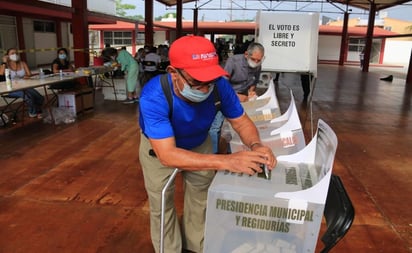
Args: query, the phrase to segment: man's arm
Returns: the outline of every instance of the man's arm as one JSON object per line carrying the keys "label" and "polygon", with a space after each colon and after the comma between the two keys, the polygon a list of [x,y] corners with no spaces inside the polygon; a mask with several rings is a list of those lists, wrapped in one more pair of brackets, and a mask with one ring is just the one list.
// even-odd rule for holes
{"label": "man's arm", "polygon": [[233,128],[239,135],[243,143],[251,150],[260,152],[264,154],[268,159],[267,164],[269,168],[273,168],[276,164],[276,158],[270,148],[262,144],[258,131],[256,127],[252,121],[245,112],[241,117],[234,119],[228,119]]}
{"label": "man's arm", "polygon": [[185,170],[228,170],[232,172],[241,173],[252,175],[257,172],[261,172],[260,164],[266,164],[271,168],[275,166],[275,159],[273,154],[265,151],[259,150],[259,144],[254,144],[252,148],[254,151],[243,151],[232,154],[223,155],[211,154],[202,154],[183,149],[176,147],[174,137],[159,139],[149,139],[156,156],[162,164],[168,167],[173,167]]}
{"label": "man's arm", "polygon": [[231,124],[233,129],[238,133],[243,143],[248,147],[249,147],[254,143],[260,143],[261,141],[258,131],[256,127],[246,113],[244,113],[241,117],[234,119],[228,119],[229,123]]}

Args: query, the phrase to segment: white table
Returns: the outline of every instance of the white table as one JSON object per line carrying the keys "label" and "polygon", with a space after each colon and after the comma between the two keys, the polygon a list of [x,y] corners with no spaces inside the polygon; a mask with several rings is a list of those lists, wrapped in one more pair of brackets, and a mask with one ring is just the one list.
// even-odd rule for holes
{"label": "white table", "polygon": [[[45,95],[45,106],[51,116],[54,122],[54,119],[50,108],[52,99],[51,101],[48,94],[47,89],[50,85],[77,79],[87,77],[89,76],[84,73],[80,72],[74,73],[68,72],[64,72],[61,77],[60,74],[55,74],[47,75],[41,78],[39,75],[32,76],[31,78],[25,79],[16,79],[9,82],[4,81],[0,83],[0,95],[6,95],[12,92],[18,91],[22,91],[24,92],[29,89],[43,87]],[[6,110],[1,110],[0,113],[2,113]]]}
{"label": "white table", "polygon": [[[94,89],[93,94],[95,99],[95,89],[98,88],[109,87],[113,88],[113,92],[115,97],[116,102],[117,100],[117,94],[114,81],[113,78],[113,73],[114,69],[113,67],[105,66],[89,66],[91,67],[80,68],[75,71],[80,74],[88,76],[90,76],[90,83],[91,85]],[[106,78],[105,74],[108,73],[110,77]]]}

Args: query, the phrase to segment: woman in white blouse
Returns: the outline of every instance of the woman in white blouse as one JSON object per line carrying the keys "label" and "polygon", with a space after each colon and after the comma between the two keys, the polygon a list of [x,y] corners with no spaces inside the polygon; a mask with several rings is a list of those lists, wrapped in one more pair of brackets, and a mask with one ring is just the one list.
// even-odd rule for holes
{"label": "woman in white blouse", "polygon": [[[9,69],[10,77],[11,80],[17,79],[30,78],[32,74],[26,62],[20,60],[18,53],[16,48],[9,48],[2,59],[2,63],[0,67],[0,75],[5,75],[5,68]],[[41,118],[42,116],[42,107],[44,102],[44,98],[35,88],[31,88],[24,91],[15,91],[8,94],[9,97],[18,97],[23,98],[27,104],[29,108],[29,116]]]}

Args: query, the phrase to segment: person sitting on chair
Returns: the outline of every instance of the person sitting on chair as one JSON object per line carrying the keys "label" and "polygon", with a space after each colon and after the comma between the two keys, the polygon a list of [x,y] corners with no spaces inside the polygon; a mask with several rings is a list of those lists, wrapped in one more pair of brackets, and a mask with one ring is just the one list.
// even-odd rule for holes
{"label": "person sitting on chair", "polygon": [[[25,78],[24,79],[30,78],[32,74],[26,62],[21,61],[16,48],[10,48],[6,51],[6,55],[2,59],[2,63],[0,66],[0,75],[5,75],[5,70],[7,67],[10,71],[10,79],[12,80]],[[23,98],[29,107],[29,116],[41,118],[42,116],[42,109],[44,98],[35,88],[30,88],[23,91],[22,90],[11,92],[6,96],[14,98]]]}
{"label": "person sitting on chair", "polygon": [[145,85],[147,81],[148,81],[159,73],[158,70],[161,60],[161,58],[159,54],[157,54],[157,48],[155,47],[151,47],[148,52],[145,56],[143,63],[144,74],[143,75],[142,85]]}
{"label": "person sitting on chair", "polygon": [[72,64],[71,64],[68,56],[68,52],[66,48],[59,48],[57,52],[57,58],[54,59],[52,63],[52,72],[55,73],[59,73],[61,69],[62,71],[63,72],[74,72],[74,68]]}
{"label": "person sitting on chair", "polygon": [[[52,73],[57,74],[61,72],[59,71],[66,72],[74,72],[75,70],[73,66],[70,62],[68,52],[66,48],[59,48],[57,51],[57,58],[54,59],[51,66],[52,70]],[[72,81],[66,81],[68,82],[63,82],[56,84],[51,85],[49,89],[72,89],[74,88],[76,83]]]}

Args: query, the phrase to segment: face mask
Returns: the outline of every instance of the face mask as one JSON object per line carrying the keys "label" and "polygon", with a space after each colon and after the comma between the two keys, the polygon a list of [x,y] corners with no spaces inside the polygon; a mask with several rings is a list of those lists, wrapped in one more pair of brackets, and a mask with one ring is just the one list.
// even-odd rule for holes
{"label": "face mask", "polygon": [[9,56],[10,60],[13,61],[18,61],[19,60],[19,56],[17,54],[13,54]]}
{"label": "face mask", "polygon": [[59,56],[59,59],[64,60],[66,59],[66,54],[59,54],[58,58]]}
{"label": "face mask", "polygon": [[181,95],[187,99],[193,102],[197,102],[195,103],[201,102],[207,99],[213,90],[214,89],[214,85],[211,85],[207,93],[204,93],[198,90],[195,90],[191,88],[190,87],[187,83],[184,83],[184,87],[183,90],[180,90],[178,85],[176,84],[178,88]]}
{"label": "face mask", "polygon": [[247,62],[249,66],[249,67],[254,68],[256,68],[260,66],[261,64],[261,62],[257,63],[254,61],[248,58],[247,61]]}

